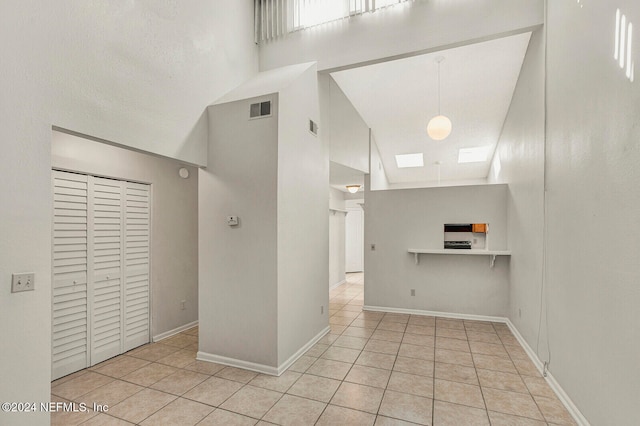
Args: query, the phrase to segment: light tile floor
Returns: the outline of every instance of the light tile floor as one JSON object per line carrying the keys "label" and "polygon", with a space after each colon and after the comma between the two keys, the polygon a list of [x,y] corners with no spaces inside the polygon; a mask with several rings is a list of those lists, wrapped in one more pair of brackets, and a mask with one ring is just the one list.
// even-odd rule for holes
{"label": "light tile floor", "polygon": [[108,412],[56,413],[52,415],[52,425],[253,425],[257,424],[300,425],[520,425],[575,424],[505,324],[363,311],[363,274],[349,274],[347,282],[330,292],[330,332],[278,378],[213,363],[196,361],[198,331],[196,327],[159,342],[143,346],[90,368],[52,382],[52,401],[109,405]]}

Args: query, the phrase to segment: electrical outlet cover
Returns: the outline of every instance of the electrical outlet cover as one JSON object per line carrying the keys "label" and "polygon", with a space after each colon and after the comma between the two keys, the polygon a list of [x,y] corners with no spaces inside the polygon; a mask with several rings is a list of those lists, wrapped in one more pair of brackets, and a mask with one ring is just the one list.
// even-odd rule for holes
{"label": "electrical outlet cover", "polygon": [[33,291],[35,287],[35,273],[18,273],[16,274],[12,274],[12,293],[27,291]]}

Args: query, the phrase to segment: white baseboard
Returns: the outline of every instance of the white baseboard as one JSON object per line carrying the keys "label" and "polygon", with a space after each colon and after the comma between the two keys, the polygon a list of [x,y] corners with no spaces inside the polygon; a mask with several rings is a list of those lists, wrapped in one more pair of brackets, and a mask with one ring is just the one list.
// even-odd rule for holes
{"label": "white baseboard", "polygon": [[311,339],[302,347],[288,359],[278,367],[271,366],[222,356],[201,351],[198,352],[196,359],[203,361],[213,362],[225,365],[244,369],[274,376],[279,376],[285,371],[310,348],[315,344],[330,331],[330,327],[328,326]]}
{"label": "white baseboard", "polygon": [[346,279],[343,280],[338,282],[330,286],[329,289],[332,290],[336,288],[345,283],[346,283]]}
{"label": "white baseboard", "polygon": [[198,360],[212,362],[229,366],[257,372],[265,374],[277,376],[278,374],[278,368],[264,364],[260,364],[222,356],[201,351],[198,351],[196,358]]}
{"label": "white baseboard", "polygon": [[302,347],[288,359],[278,367],[278,371],[277,376],[281,375],[285,371],[296,361],[309,349],[314,345],[327,334],[329,333],[331,329],[330,326],[328,326],[311,339]]}
{"label": "white baseboard", "polygon": [[[398,313],[414,315],[435,316],[457,319],[485,321],[504,323],[508,326],[511,331],[541,374],[543,374],[544,366],[536,354],[528,344],[511,321],[505,317],[500,317],[464,314],[422,310],[373,306],[364,305],[362,310],[381,312]],[[590,426],[590,424],[553,376],[548,370],[547,372],[546,381],[573,418],[579,426]]]}
{"label": "white baseboard", "polygon": [[503,317],[487,316],[483,315],[465,314],[423,310],[386,307],[364,305],[363,310],[369,311],[397,313],[426,316],[435,316],[447,318],[468,320],[483,321],[506,323],[507,318]]}
{"label": "white baseboard", "polygon": [[559,399],[579,426],[590,426],[589,422],[580,411],[554,377],[548,370],[545,378],[544,373],[544,364],[522,336],[512,322],[507,317],[506,323],[511,331],[525,351],[540,373],[542,374],[546,381]]}
{"label": "white baseboard", "polygon": [[199,321],[195,321],[190,323],[189,323],[171,330],[159,334],[155,336],[153,336],[153,342],[157,342],[177,334],[181,332],[196,326],[198,325]]}

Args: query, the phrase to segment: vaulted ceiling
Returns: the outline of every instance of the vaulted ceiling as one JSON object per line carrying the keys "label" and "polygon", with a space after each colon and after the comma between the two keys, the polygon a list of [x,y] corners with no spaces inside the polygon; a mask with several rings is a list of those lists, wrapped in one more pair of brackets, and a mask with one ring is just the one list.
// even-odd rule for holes
{"label": "vaulted ceiling", "polygon": [[[506,117],[528,45],[531,33],[524,33],[426,54],[335,72],[331,75],[371,129],[379,149],[387,177],[391,183],[412,183],[437,184],[439,167],[441,181],[464,181],[485,179]],[[440,63],[441,99],[441,113],[450,117],[454,130],[446,140],[434,141],[425,133],[428,120],[438,114],[438,65],[435,59],[440,56],[446,58]],[[461,148],[484,147],[487,151],[487,159],[481,162],[458,164],[458,153]],[[423,153],[425,166],[412,168],[397,168],[395,154]]]}

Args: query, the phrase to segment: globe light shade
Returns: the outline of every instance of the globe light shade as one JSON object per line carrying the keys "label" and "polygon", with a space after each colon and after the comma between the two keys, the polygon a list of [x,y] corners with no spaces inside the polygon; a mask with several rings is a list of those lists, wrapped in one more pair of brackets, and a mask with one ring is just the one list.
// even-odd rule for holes
{"label": "globe light shade", "polygon": [[434,140],[443,140],[449,136],[452,130],[452,125],[451,120],[447,117],[443,115],[438,115],[430,120],[427,127],[427,132],[430,137]]}

